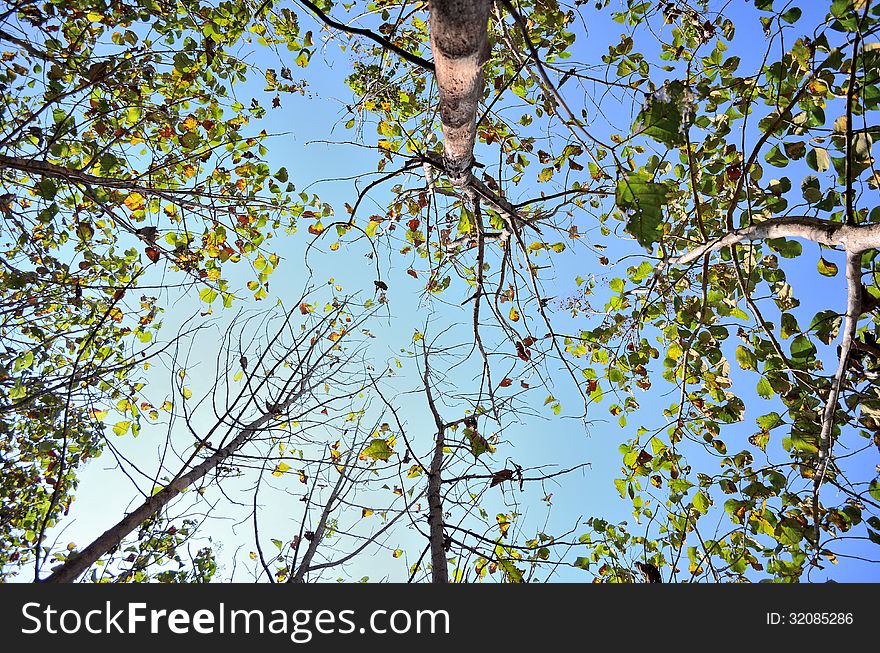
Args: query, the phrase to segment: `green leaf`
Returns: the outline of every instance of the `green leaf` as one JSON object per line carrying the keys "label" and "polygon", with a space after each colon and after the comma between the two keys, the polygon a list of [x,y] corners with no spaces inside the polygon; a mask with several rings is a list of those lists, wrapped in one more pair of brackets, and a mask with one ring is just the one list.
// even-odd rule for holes
{"label": "green leaf", "polygon": [[488,441],[481,435],[477,432],[467,427],[464,431],[464,435],[468,438],[472,455],[476,458],[485,453],[491,451]]}
{"label": "green leaf", "polygon": [[200,299],[206,303],[210,304],[217,298],[218,294],[214,289],[209,287],[205,287],[199,292]]}
{"label": "green leaf", "polygon": [[794,451],[812,454],[819,452],[815,442],[815,438],[808,438],[805,434],[792,431],[794,432],[788,437],[783,438],[783,448],[787,451]]}
{"label": "green leaf", "polygon": [[766,378],[762,377],[759,381],[757,385],[757,391],[760,396],[765,399],[770,399],[774,394],[773,388],[770,383]]}
{"label": "green leaf", "polygon": [[791,356],[794,361],[799,362],[805,362],[814,358],[817,350],[815,346],[808,337],[801,335],[793,339],[791,346]]}
{"label": "green leaf", "polygon": [[806,160],[809,167],[818,172],[826,172],[830,167],[830,158],[828,152],[825,148],[815,147],[807,154]]}
{"label": "green leaf", "polygon": [[825,344],[828,345],[837,337],[842,320],[842,316],[834,310],[824,310],[817,313],[814,317],[809,328],[810,331],[815,331],[818,339]]}
{"label": "green leaf", "polygon": [[783,13],[780,17],[782,20],[790,24],[794,23],[801,17],[802,13],[801,9],[794,7]]}
{"label": "green leaf", "polygon": [[693,501],[694,508],[703,514],[707,513],[709,505],[712,503],[710,498],[706,495],[704,491],[700,490],[695,494]]}
{"label": "green leaf", "polygon": [[771,149],[764,157],[767,162],[776,167],[783,167],[788,166],[789,160],[781,150],[778,145],[774,145]]}
{"label": "green leaf", "polygon": [[299,53],[294,62],[300,67],[305,67],[308,65],[311,55],[311,51],[303,49]]}
{"label": "green leaf", "polygon": [[666,82],[654,93],[649,95],[644,106],[638,115],[633,129],[637,132],[641,131],[669,148],[677,147],[685,144],[687,130],[694,121],[695,113],[695,104],[693,95],[683,82],[675,80]]}
{"label": "green leaf", "polygon": [[791,182],[786,176],[781,179],[772,179],[768,185],[768,188],[772,193],[778,197],[789,191],[791,188]]}
{"label": "green leaf", "polygon": [[131,425],[131,421],[124,420],[119,422],[115,424],[112,430],[114,434],[121,437],[125,435],[128,431]]}
{"label": "green leaf", "polygon": [[802,195],[807,202],[812,203],[816,203],[822,199],[822,194],[819,179],[814,175],[808,175],[803,180],[801,184]]}
{"label": "green leaf", "polygon": [[741,345],[736,348],[735,356],[741,368],[747,370],[753,370],[757,369],[757,358],[753,352]]}
{"label": "green leaf", "polygon": [[365,459],[369,458],[375,460],[380,460],[386,463],[394,452],[385,439],[376,438],[372,440],[370,444],[360,455],[361,459]]}
{"label": "green leaf", "polygon": [[785,258],[795,258],[801,255],[803,248],[800,242],[783,238],[767,239],[767,245],[775,251]]}
{"label": "green leaf", "polygon": [[24,369],[30,368],[33,363],[34,359],[34,355],[32,351],[27,351],[24,355],[20,356],[15,359],[14,368],[14,372],[18,372]]}
{"label": "green leaf", "polygon": [[774,412],[763,415],[756,420],[759,426],[766,431],[769,431],[783,424],[782,418],[777,412]]}
{"label": "green leaf", "polygon": [[650,250],[653,244],[659,241],[662,235],[663,207],[667,201],[665,185],[653,182],[651,175],[644,171],[638,171],[627,175],[618,182],[616,193],[616,202],[618,207],[627,213],[628,219],[626,227],[627,232],[634,236],[643,247]]}

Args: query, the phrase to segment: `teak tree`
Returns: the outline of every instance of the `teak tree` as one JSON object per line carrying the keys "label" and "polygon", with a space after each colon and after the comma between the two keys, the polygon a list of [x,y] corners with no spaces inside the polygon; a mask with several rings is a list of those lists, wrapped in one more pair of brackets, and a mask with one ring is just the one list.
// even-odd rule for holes
{"label": "teak tree", "polygon": [[[254,577],[291,581],[316,580],[397,534],[417,532],[414,554],[389,543],[394,558],[406,556],[409,580],[545,580],[562,568],[602,582],[796,581],[835,576],[826,563],[876,561],[880,534],[880,409],[876,255],[880,242],[879,176],[872,153],[880,101],[880,5],[871,0],[717,2],[621,0],[354,1],[140,2],[21,0],[0,14],[3,107],[0,117],[3,228],[0,411],[3,510],[0,549],[4,575],[54,555],[63,565],[49,578],[68,581],[101,564],[116,580],[145,580],[162,555],[117,559],[135,529],[143,551],[172,550],[162,512],[180,490],[223,465],[217,455],[248,456],[253,468]],[[365,246],[378,274],[362,288],[392,321],[416,332],[403,357],[414,378],[370,374],[358,384],[372,408],[348,411],[359,426],[347,442],[316,455],[300,534],[267,559],[260,542],[257,495],[275,454],[239,449],[253,442],[247,426],[276,415],[277,396],[204,460],[191,459],[103,538],[66,558],[45,541],[69,508],[84,463],[112,445],[98,416],[115,405],[117,437],[138,436],[154,382],[142,367],[167,357],[180,339],[159,340],[158,316],[172,304],[171,293],[197,293],[206,312],[244,296],[226,277],[231,263],[251,261],[255,275],[245,283],[255,302],[269,297],[268,276],[282,261],[269,247],[280,234],[309,240],[305,260]],[[286,167],[269,168],[273,142],[259,122],[281,107],[280,94],[301,92],[292,70],[321,68],[312,58],[321,40],[330,59],[338,41],[351,68],[346,124],[357,145],[375,149],[377,166],[343,210],[294,189]],[[527,481],[564,483],[589,460],[548,471],[536,460],[514,462],[516,429],[548,410],[592,424],[619,423],[620,472],[609,496],[584,506],[595,516],[575,526],[575,541],[526,520],[517,505]],[[404,283],[417,284],[431,318],[409,323],[388,298]],[[234,100],[236,84],[263,79],[273,107]],[[187,572],[161,578],[198,581],[213,573],[213,554],[206,548]],[[364,521],[376,512],[386,521],[360,535],[333,522],[341,514]],[[403,398],[420,401],[427,420],[416,424],[404,414]],[[248,51],[279,59],[277,65],[246,64]],[[546,394],[559,386],[573,390],[579,405]],[[612,517],[623,502],[637,524]],[[229,342],[224,352],[233,363],[241,353]],[[486,507],[503,506],[493,522]]]}

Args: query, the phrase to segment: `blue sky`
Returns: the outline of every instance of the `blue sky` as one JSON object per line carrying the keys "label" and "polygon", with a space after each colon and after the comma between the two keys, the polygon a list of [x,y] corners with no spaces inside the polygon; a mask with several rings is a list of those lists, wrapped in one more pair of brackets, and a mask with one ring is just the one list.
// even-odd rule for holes
{"label": "blue sky", "polygon": [[[485,505],[491,516],[519,505],[528,507],[523,520],[529,524],[526,534],[542,528],[551,533],[574,529],[575,537],[586,529],[576,524],[592,515],[636,525],[627,505],[619,498],[613,484],[621,463],[617,448],[640,424],[652,429],[663,425],[662,410],[670,404],[673,388],[658,378],[650,392],[638,395],[642,410],[628,418],[627,428],[621,429],[607,411],[608,401],[591,409],[586,422],[576,417],[580,399],[570,381],[558,380],[549,388],[532,393],[532,407],[539,416],[514,421],[504,432],[506,443],[498,457],[498,467],[508,458],[522,465],[548,464],[562,466],[587,460],[591,467],[543,487],[528,486],[524,492],[494,488],[487,493]],[[375,170],[376,154],[365,148],[319,141],[354,139],[354,133],[343,128],[351,95],[343,80],[350,72],[348,55],[331,42],[315,54],[307,70],[291,67],[309,83],[305,96],[281,96],[281,108],[270,110],[259,127],[276,134],[268,144],[271,169],[286,166],[298,189],[317,193],[341,215],[344,203],[353,204],[356,193],[352,177]],[[406,360],[414,331],[423,331],[447,345],[469,339],[471,304],[459,305],[469,294],[465,284],[454,285],[440,305],[422,297],[424,280],[407,276],[403,257],[383,253],[377,261],[387,282],[390,318],[379,318],[369,327],[377,337],[370,345],[375,361],[403,358],[404,368],[390,385],[407,428],[419,433],[423,445],[432,436],[422,395],[405,393],[419,386],[413,363]],[[109,526],[134,497],[128,479],[111,469],[109,454],[88,466],[62,540],[84,543]],[[363,300],[374,296],[375,265],[364,242],[342,242],[339,251],[310,254],[315,286],[331,278],[347,291],[359,293]],[[843,275],[830,279],[816,273],[813,247],[805,243],[805,255],[788,265],[789,280],[802,304],[795,312],[803,325],[820,309],[844,307]],[[384,549],[345,570],[354,578],[405,580],[407,568],[421,550],[423,540],[410,529],[401,529],[387,545],[407,550],[400,560]],[[575,278],[595,275],[598,282],[615,274],[614,269],[602,268],[587,248],[572,247],[551,259],[556,273],[546,285],[546,295],[562,299],[578,293]],[[308,279],[302,263],[308,237],[303,220],[299,233],[274,243],[284,262],[271,281],[272,294],[263,304],[298,296]],[[278,518],[264,528],[263,549],[271,549],[270,538],[289,539],[297,529],[299,517],[290,495],[302,492],[295,478],[288,475],[278,482],[278,492],[266,492],[267,511]],[[240,545],[242,560],[253,547],[248,523],[236,524],[248,510],[229,507],[229,518],[210,524],[202,533],[221,543],[225,577],[233,569],[232,559]],[[730,9],[738,31],[736,42],[743,70],[754,69],[766,41],[751,6],[733,3]],[[622,27],[608,20],[609,13],[589,9],[589,37],[575,44],[575,59],[593,62],[619,39]],[[737,371],[734,363],[733,384],[747,404],[746,420],[725,430],[727,440],[745,439],[756,430],[754,418],[770,409],[754,390],[758,376]],[[137,459],[152,460],[164,436],[145,432],[137,441],[118,441],[121,447]],[[855,564],[843,559],[833,574],[837,580],[880,580],[876,566]],[[178,315],[190,315],[201,308],[191,297],[180,297],[170,305],[164,321],[166,329],[177,329]],[[633,240],[607,239],[610,260],[645,253]],[[214,336],[208,335],[193,352],[202,362],[195,375],[212,373]],[[559,307],[553,313],[562,330],[590,328],[601,317],[570,317]],[[254,96],[269,107],[274,93],[265,93],[259,79],[237,89],[244,105]],[[247,58],[256,68],[280,68],[282,61],[262,47]],[[384,208],[391,197],[388,185],[373,191],[362,215]],[[464,388],[474,381],[473,363],[453,373],[452,382]],[[572,218],[584,234],[594,233],[597,227],[591,215],[577,214]],[[555,417],[543,402],[549,392],[563,405],[563,417]],[[553,580],[583,580],[587,577],[576,569],[561,569]],[[607,100],[602,109],[617,118],[624,129],[630,118]],[[476,158],[488,162],[498,160],[491,148],[482,148]],[[303,17],[302,27],[319,33],[320,26]],[[456,419],[461,403],[448,407],[449,419]],[[552,511],[540,499],[552,491]],[[237,569],[235,579],[248,580],[243,566]],[[371,125],[367,124],[365,142],[372,144]],[[830,370],[834,347],[826,352]],[[594,129],[607,129],[597,120]],[[227,318],[220,315],[219,331]],[[810,580],[824,580],[820,572]],[[323,250],[333,241],[324,239]],[[239,283],[246,277],[234,273]],[[535,377],[523,377],[535,385]]]}

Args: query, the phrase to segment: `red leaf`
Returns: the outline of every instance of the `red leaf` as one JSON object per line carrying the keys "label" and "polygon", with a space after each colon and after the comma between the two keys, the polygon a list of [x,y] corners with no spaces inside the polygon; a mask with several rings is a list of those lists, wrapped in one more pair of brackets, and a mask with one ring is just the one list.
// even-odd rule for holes
{"label": "red leaf", "polygon": [[512,385],[512,380],[508,378],[504,378],[499,384],[499,386],[504,388],[508,387]]}
{"label": "red leaf", "polygon": [[418,218],[414,218],[410,220],[409,220],[407,224],[408,226],[411,231],[417,231],[420,225],[420,221]]}
{"label": "red leaf", "polygon": [[310,313],[311,309],[309,305],[305,303],[301,303],[303,304],[300,304],[299,309],[302,315],[306,315]]}
{"label": "red leaf", "polygon": [[414,278],[418,278],[418,274],[417,273],[414,269],[410,268],[411,269],[407,269],[407,274],[408,274]]}
{"label": "red leaf", "polygon": [[734,182],[738,181],[742,174],[742,170],[739,164],[732,164],[727,168],[726,172],[729,179]]}
{"label": "red leaf", "polygon": [[152,247],[148,247],[145,249],[145,253],[150,260],[154,263],[158,261],[160,257],[160,253],[156,248]]}

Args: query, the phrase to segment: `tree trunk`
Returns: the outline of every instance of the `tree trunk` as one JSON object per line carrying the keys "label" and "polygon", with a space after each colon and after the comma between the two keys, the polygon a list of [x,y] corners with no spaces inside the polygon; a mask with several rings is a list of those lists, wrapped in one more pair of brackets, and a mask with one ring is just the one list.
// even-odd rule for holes
{"label": "tree trunk", "polygon": [[178,475],[171,483],[154,495],[146,499],[143,503],[100,536],[84,549],[69,557],[65,563],[43,581],[50,583],[67,583],[75,581],[101,557],[120,544],[125,537],[167,504],[180,493],[213,470],[238,450],[274,417],[270,414],[265,414],[242,430],[227,446],[222,448],[187,473]]}
{"label": "tree trunk", "polygon": [[434,452],[428,476],[427,498],[429,509],[428,517],[429,531],[429,538],[432,566],[432,583],[448,584],[448,574],[445,544],[445,534],[442,499],[441,494],[441,470],[443,462],[444,432],[441,426],[436,437]]}
{"label": "tree trunk", "polygon": [[430,0],[430,42],[433,54],[440,99],[440,114],[444,138],[444,166],[452,184],[460,187],[467,184],[472,163],[476,131],[476,112],[484,90],[483,64],[487,61],[489,52],[488,33],[488,22],[491,5],[491,0]]}

